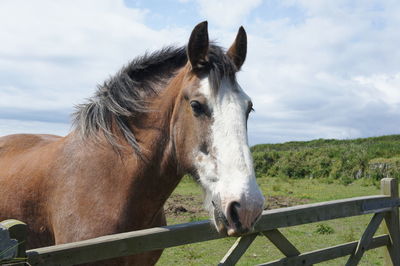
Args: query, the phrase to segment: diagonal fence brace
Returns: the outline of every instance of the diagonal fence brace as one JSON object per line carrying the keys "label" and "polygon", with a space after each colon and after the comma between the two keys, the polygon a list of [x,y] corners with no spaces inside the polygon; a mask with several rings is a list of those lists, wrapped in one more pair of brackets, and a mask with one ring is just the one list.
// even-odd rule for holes
{"label": "diagonal fence brace", "polygon": [[364,253],[368,248],[373,239],[373,237],[384,217],[384,213],[376,213],[372,218],[366,229],[363,234],[354,252],[349,258],[346,264],[346,266],[350,266],[357,265],[361,259]]}
{"label": "diagonal fence brace", "polygon": [[266,236],[286,257],[290,257],[299,255],[300,251],[281,233],[278,229],[267,230],[261,233]]}
{"label": "diagonal fence brace", "polygon": [[237,240],[224,257],[220,262],[218,265],[220,266],[223,265],[235,265],[246,251],[255,239],[257,237],[258,233],[253,233],[255,234],[251,234],[243,236],[237,239]]}

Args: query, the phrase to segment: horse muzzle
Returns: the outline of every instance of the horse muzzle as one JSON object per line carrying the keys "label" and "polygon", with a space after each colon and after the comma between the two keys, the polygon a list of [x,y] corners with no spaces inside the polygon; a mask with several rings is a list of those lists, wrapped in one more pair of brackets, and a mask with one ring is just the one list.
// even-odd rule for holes
{"label": "horse muzzle", "polygon": [[255,224],[261,216],[263,208],[264,198],[262,204],[258,203],[250,205],[246,204],[246,202],[242,203],[238,201],[231,201],[227,203],[223,212],[221,205],[216,202],[212,201],[214,208],[214,217],[217,230],[221,233],[230,236],[240,236],[246,234],[250,232],[254,229]]}

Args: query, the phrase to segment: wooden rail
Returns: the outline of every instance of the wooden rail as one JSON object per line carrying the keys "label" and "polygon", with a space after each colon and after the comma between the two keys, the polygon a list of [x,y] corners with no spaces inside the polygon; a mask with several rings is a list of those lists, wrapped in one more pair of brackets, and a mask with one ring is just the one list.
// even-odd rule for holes
{"label": "wooden rail", "polygon": [[[264,211],[260,220],[252,233],[239,238],[218,265],[232,265],[236,263],[260,233],[266,236],[284,255],[283,259],[263,264],[261,265],[309,265],[351,254],[347,265],[357,265],[364,252],[369,249],[386,246],[385,257],[387,265],[400,265],[399,253],[400,247],[399,218],[398,209],[400,203],[397,180],[385,178],[381,183],[383,195],[361,197],[310,204],[272,210]],[[71,243],[29,250],[27,252],[28,262],[32,265],[71,265],[136,254],[141,252],[159,249],[222,238],[216,231],[209,221],[196,222],[148,229],[112,235]],[[374,213],[374,215],[360,241],[345,243],[340,245],[306,253],[300,253],[296,247],[290,243],[278,229],[279,228],[360,215]],[[385,221],[386,235],[374,237],[374,233],[383,220]]]}

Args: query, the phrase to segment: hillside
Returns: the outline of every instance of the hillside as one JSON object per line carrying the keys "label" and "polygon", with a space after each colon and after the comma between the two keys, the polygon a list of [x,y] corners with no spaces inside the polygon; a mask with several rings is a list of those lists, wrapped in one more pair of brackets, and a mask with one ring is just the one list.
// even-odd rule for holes
{"label": "hillside", "polygon": [[319,178],[338,179],[346,183],[351,183],[354,179],[363,178],[370,178],[374,180],[389,176],[399,178],[400,176],[400,135],[390,135],[386,136],[345,140],[323,139],[301,142],[290,142],[279,144],[262,144],[256,145],[251,148],[255,164],[256,173],[258,177],[263,175],[275,177],[296,178]]}

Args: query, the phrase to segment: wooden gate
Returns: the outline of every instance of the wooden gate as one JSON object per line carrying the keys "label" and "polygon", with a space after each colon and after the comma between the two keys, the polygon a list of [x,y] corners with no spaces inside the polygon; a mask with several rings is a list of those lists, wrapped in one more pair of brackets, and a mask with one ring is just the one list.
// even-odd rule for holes
{"label": "wooden gate", "polygon": [[[239,238],[219,263],[219,265],[235,265],[257,236],[264,236],[276,246],[285,256],[281,259],[265,263],[260,265],[310,265],[344,256],[350,255],[346,265],[357,265],[366,250],[385,246],[385,265],[400,265],[400,243],[399,210],[400,203],[397,179],[385,178],[381,181],[381,195],[352,198],[291,207],[265,211],[252,233]],[[196,222],[148,229],[106,236],[83,241],[35,249],[26,251],[26,258],[30,265],[71,265],[136,254],[142,252],[222,238],[208,221]],[[360,240],[309,252],[302,253],[278,230],[281,228],[334,219],[368,214],[374,214],[370,222],[362,235]],[[26,236],[24,224],[18,221],[7,222],[12,236],[22,244]],[[385,235],[374,236],[375,232],[384,220]],[[25,254],[24,246],[21,244],[19,254]]]}

